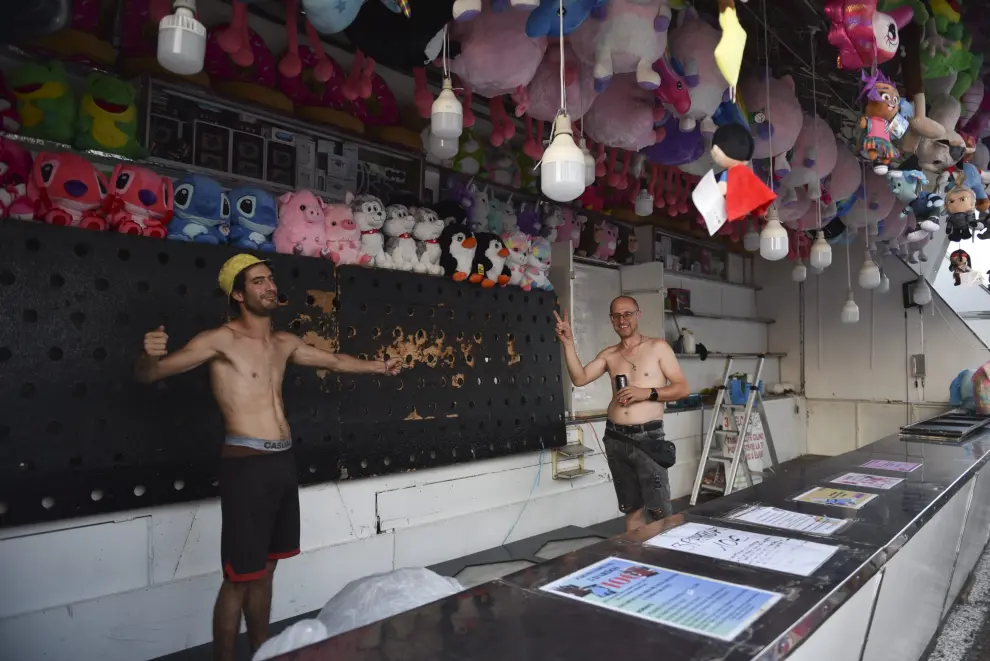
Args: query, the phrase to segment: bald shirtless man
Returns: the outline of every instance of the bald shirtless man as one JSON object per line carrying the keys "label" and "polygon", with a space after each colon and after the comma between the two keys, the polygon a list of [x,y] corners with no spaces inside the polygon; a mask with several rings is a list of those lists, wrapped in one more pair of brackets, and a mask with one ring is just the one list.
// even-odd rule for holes
{"label": "bald shirtless man", "polygon": [[286,363],[347,373],[394,375],[402,368],[398,362],[360,360],[349,355],[329,353],[309,345],[293,334],[272,331],[270,314],[279,307],[277,287],[269,263],[244,253],[227,260],[220,272],[218,282],[238,316],[223,326],[199,333],[180,349],[169,354],[164,327],[145,334],[143,355],[136,361],[135,376],[139,382],[150,383],[209,364],[212,391],[224,419],[226,431],[218,477],[222,512],[221,561],[224,577],[215,606],[213,628],[215,660],[234,661],[235,643],[243,611],[252,653],[268,638],[273,575],[277,561],[299,554],[300,520],[296,464],[291,450],[292,436],[283,409],[282,384]]}
{"label": "bald shirtless man", "polygon": [[[573,334],[566,312],[562,320],[557,314],[556,333],[564,348],[566,366],[572,383],[579,387],[595,381],[607,371],[611,378],[614,395],[607,412],[608,417],[604,439],[605,449],[620,509],[624,513],[627,532],[644,526],[646,509],[656,519],[672,515],[668,469],[675,461],[673,444],[665,440],[663,425],[664,403],[681,399],[689,395],[689,387],[671,347],[662,339],[645,337],[637,331],[641,314],[637,301],[629,296],[619,296],[610,305],[610,320],[621,342],[603,349],[588,365],[583,365],[575,350]],[[621,374],[628,378],[628,386],[616,392],[615,376]]]}

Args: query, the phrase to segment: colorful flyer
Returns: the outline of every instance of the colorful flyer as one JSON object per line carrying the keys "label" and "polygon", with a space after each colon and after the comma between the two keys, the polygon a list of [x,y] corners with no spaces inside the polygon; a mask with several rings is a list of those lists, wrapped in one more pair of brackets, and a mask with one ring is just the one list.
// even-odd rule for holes
{"label": "colorful flyer", "polygon": [[850,491],[825,487],[816,487],[793,498],[797,501],[848,508],[858,510],[875,498],[877,494]]}
{"label": "colorful flyer", "polygon": [[889,489],[904,481],[904,478],[897,478],[857,473],[851,472],[829,480],[829,482],[862,488],[871,488],[885,490]]}
{"label": "colorful flyer", "polygon": [[809,577],[836,552],[838,548],[820,543],[689,522],[666,531],[646,541],[647,545],[730,561],[759,568]]}
{"label": "colorful flyer", "polygon": [[821,535],[831,535],[848,523],[848,520],[802,513],[766,506],[756,505],[731,513],[725,518],[738,520],[757,525]]}
{"label": "colorful flyer", "polygon": [[875,459],[863,464],[859,467],[898,472],[912,472],[923,465],[919,463],[892,461]]}
{"label": "colorful flyer", "polygon": [[620,613],[726,641],[732,641],[782,598],[780,594],[661,568],[611,556],[542,587],[543,591]]}

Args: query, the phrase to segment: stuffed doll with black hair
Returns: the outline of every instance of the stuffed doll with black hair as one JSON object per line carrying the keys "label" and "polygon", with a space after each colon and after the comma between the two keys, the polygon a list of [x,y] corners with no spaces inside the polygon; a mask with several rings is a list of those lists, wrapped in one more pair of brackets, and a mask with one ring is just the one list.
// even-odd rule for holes
{"label": "stuffed doll with black hair", "polygon": [[726,170],[717,176],[719,186],[726,203],[727,218],[729,222],[742,219],[751,214],[759,216],[763,215],[776,198],[775,193],[756,176],[748,164],[753,155],[755,148],[754,140],[749,130],[741,124],[730,123],[717,128],[712,140],[711,155],[714,162]]}
{"label": "stuffed doll with black hair", "polygon": [[954,286],[961,286],[961,274],[972,272],[972,266],[971,259],[966,251],[960,249],[952,252],[949,258],[950,262],[949,270],[953,273]]}

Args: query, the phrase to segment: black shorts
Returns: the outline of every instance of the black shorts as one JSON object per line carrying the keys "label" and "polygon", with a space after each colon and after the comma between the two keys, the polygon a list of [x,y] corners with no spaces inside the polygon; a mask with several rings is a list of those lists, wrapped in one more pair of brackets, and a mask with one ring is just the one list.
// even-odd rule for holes
{"label": "black shorts", "polygon": [[627,514],[645,508],[656,518],[672,515],[672,510],[669,477],[665,465],[672,466],[675,460],[673,444],[665,439],[662,420],[642,425],[618,425],[608,420],[604,436],[604,446],[618,501],[620,511]]}
{"label": "black shorts", "polygon": [[221,459],[219,471],[219,485],[222,511],[221,560],[225,578],[232,581],[251,581],[265,576],[266,562],[296,556],[300,550],[300,517],[297,470],[293,451],[281,451],[243,457]]}

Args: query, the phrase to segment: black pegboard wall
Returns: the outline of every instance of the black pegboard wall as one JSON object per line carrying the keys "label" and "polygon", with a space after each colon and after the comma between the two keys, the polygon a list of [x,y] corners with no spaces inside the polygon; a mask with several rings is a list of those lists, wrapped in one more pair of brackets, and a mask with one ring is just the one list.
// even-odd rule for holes
{"label": "black pegboard wall", "polygon": [[[215,471],[224,429],[211,395],[206,367],[147,387],[133,382],[133,366],[144,332],[164,324],[175,349],[201,330],[222,324],[229,309],[216,283],[217,271],[234,250],[3,220],[0,224],[0,517],[0,527],[216,496]],[[319,346],[359,355],[403,360],[409,368],[397,378],[327,374],[289,365],[282,390],[302,484],[402,471],[558,446],[565,443],[559,350],[553,339],[553,293],[481,289],[430,276],[348,267],[336,273],[327,261],[268,254],[286,304],[274,322]]]}

